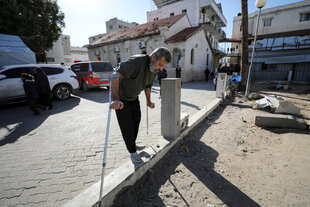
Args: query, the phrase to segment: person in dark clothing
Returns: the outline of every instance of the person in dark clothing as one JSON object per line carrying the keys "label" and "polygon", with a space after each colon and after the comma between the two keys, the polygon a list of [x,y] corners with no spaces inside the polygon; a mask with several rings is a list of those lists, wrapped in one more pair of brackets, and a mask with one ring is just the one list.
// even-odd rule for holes
{"label": "person in dark clothing", "polygon": [[24,73],[21,74],[21,79],[23,82],[23,84],[24,90],[28,100],[28,106],[35,116],[41,113],[36,109],[39,108],[45,110],[45,107],[40,104],[38,104],[38,98],[39,98],[34,78],[32,75]]}
{"label": "person in dark clothing", "polygon": [[171,60],[171,55],[168,49],[161,47],[156,49],[149,55],[144,55],[142,54],[133,56],[121,63],[117,69],[111,76],[111,96],[112,98],[110,107],[116,111],[116,114],[123,138],[125,142],[128,151],[129,151],[131,159],[134,163],[141,163],[143,161],[137,152],[136,140],[138,133],[141,116],[140,103],[138,97],[141,91],[144,90],[148,107],[152,109],[156,106],[151,100],[151,88],[157,73],[165,67]]}
{"label": "person in dark clothing", "polygon": [[210,72],[208,68],[208,66],[205,71],[205,76],[207,82],[208,80],[208,79]]}
{"label": "person in dark clothing", "polygon": [[167,78],[167,71],[164,67],[164,69],[158,72],[157,77],[159,82],[160,90],[160,94],[159,98],[161,98],[161,79]]}
{"label": "person in dark clothing", "polygon": [[178,65],[176,68],[176,78],[181,78],[181,69]]}
{"label": "person in dark clothing", "polygon": [[39,97],[39,103],[43,105],[48,107],[48,109],[52,109],[51,92],[51,90],[48,78],[44,71],[39,67],[36,67],[35,70],[36,77],[35,78],[36,85]]}

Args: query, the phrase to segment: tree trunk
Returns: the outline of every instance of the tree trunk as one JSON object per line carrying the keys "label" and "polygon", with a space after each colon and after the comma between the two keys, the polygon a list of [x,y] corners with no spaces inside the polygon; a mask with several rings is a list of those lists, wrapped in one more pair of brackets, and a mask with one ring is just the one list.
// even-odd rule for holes
{"label": "tree trunk", "polygon": [[242,25],[241,23],[242,29],[242,38],[241,42],[242,46],[241,55],[241,66],[242,84],[243,88],[245,88],[247,82],[248,68],[248,11],[247,0],[241,0],[242,18]]}

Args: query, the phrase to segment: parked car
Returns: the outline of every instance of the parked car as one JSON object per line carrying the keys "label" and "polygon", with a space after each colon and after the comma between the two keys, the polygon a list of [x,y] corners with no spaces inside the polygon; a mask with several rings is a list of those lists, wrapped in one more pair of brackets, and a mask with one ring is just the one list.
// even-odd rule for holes
{"label": "parked car", "polygon": [[25,99],[25,93],[23,87],[23,83],[20,78],[22,73],[34,74],[34,68],[38,66],[42,68],[47,75],[53,95],[54,99],[66,99],[70,97],[71,93],[79,88],[78,82],[74,73],[64,66],[60,65],[42,64],[28,64],[24,65],[16,65],[4,66],[0,68],[0,103],[5,103]]}
{"label": "parked car", "polygon": [[105,87],[109,87],[109,77],[112,73],[113,72],[113,68],[111,64],[108,62],[99,61],[95,62],[82,62],[76,63],[71,66],[71,70],[77,75],[77,80],[78,78],[79,85],[82,90],[87,90],[91,88]]}

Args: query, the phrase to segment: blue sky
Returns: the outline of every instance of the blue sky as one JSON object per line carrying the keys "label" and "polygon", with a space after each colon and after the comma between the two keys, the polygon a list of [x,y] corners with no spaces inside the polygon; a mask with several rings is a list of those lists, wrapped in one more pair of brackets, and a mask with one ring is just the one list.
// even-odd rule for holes
{"label": "blue sky", "polygon": [[[65,20],[66,26],[63,30],[63,34],[70,35],[72,46],[82,46],[88,43],[88,37],[106,32],[105,22],[115,17],[124,21],[132,22],[136,22],[140,24],[146,23],[147,19],[146,14],[147,11],[156,10],[156,6],[154,5],[152,0],[57,0],[58,4],[63,12],[65,13]],[[231,37],[233,17],[240,13],[241,13],[241,0],[215,0],[216,3],[221,3],[224,16],[227,20],[227,28],[222,28],[226,33],[226,37]],[[303,1],[301,0],[267,0],[267,5],[262,9]],[[255,6],[255,0],[248,0],[248,12],[251,13],[258,10]]]}

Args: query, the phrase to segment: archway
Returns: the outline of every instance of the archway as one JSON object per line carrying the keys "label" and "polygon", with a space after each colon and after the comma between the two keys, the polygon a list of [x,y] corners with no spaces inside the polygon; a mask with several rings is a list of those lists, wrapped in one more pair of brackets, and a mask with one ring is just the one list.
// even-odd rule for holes
{"label": "archway", "polygon": [[177,67],[179,65],[181,57],[181,51],[177,48],[176,47],[173,51],[173,67]]}

